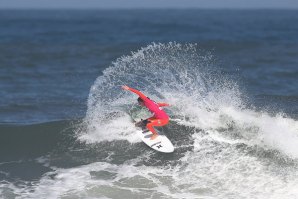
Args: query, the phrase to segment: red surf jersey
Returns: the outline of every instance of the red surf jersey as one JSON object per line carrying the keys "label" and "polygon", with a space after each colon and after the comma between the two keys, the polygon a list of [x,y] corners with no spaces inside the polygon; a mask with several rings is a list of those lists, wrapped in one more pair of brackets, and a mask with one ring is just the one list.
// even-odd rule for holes
{"label": "red surf jersey", "polygon": [[154,113],[154,117],[157,119],[169,119],[169,117],[166,113],[157,103],[152,100],[148,98],[144,99],[144,105],[148,108],[150,112]]}

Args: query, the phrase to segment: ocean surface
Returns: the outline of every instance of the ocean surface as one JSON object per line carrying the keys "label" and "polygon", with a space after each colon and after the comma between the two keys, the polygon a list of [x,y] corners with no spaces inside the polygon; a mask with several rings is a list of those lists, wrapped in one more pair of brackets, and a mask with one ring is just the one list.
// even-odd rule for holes
{"label": "ocean surface", "polygon": [[[298,10],[191,10],[0,10],[0,198],[61,198],[65,199],[86,198],[165,198],[205,198],[211,199],[228,198],[250,198],[291,199],[298,198]],[[151,150],[134,134],[136,129],[131,119],[132,115],[143,119],[148,112],[136,105],[137,96],[121,90],[121,85],[127,85],[139,89],[156,101],[167,102],[172,105],[165,109],[172,119],[162,130],[176,147],[174,153],[164,154]]]}

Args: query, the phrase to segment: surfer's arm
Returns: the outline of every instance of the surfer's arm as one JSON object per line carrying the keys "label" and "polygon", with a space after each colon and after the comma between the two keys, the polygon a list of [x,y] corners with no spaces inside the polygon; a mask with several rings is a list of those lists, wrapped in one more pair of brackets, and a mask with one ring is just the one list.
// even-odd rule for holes
{"label": "surfer's arm", "polygon": [[167,106],[171,106],[167,103],[157,103],[159,107]]}
{"label": "surfer's arm", "polygon": [[123,89],[126,90],[130,91],[138,95],[141,99],[146,100],[147,98],[147,96],[146,96],[141,92],[135,89],[129,87],[125,85],[126,86],[122,86]]}

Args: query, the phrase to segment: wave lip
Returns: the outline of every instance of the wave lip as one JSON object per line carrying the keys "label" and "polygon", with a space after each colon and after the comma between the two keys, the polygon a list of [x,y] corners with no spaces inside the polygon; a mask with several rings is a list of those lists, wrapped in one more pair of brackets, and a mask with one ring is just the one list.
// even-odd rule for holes
{"label": "wave lip", "polygon": [[[88,142],[95,142],[117,137],[123,139],[127,139],[130,134],[134,131],[128,120],[129,113],[134,107],[135,96],[121,90],[120,86],[125,84],[138,89],[157,101],[166,101],[174,105],[170,111],[175,110],[174,114],[180,112],[179,117],[184,117],[184,114],[189,114],[195,107],[202,110],[214,110],[218,108],[219,104],[232,104],[235,106],[241,106],[240,93],[237,85],[232,81],[225,79],[215,66],[214,59],[211,53],[199,50],[196,44],[182,44],[171,42],[167,44],[158,44],[154,43],[128,56],[124,56],[118,59],[109,67],[103,71],[103,75],[98,77],[90,90],[88,101],[88,107],[85,119],[85,123],[88,129],[88,133],[81,136],[81,140],[88,140]],[[111,127],[111,121],[117,120],[123,129],[121,133]]]}

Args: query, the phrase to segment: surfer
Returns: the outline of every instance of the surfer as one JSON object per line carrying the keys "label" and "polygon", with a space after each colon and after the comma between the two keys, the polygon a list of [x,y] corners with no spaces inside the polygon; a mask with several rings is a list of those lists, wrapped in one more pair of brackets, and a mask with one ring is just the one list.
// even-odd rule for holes
{"label": "surfer", "polygon": [[146,96],[141,92],[137,90],[124,85],[123,87],[122,85],[122,89],[130,91],[138,95],[140,97],[136,100],[138,100],[139,105],[147,107],[151,113],[152,112],[154,114],[153,116],[149,118],[136,123],[136,126],[140,126],[142,124],[148,128],[153,134],[150,139],[152,140],[156,138],[158,135],[159,134],[155,131],[154,126],[165,126],[169,121],[169,117],[166,113],[161,107],[165,106],[169,106],[169,104],[165,103],[157,103],[152,100]]}

